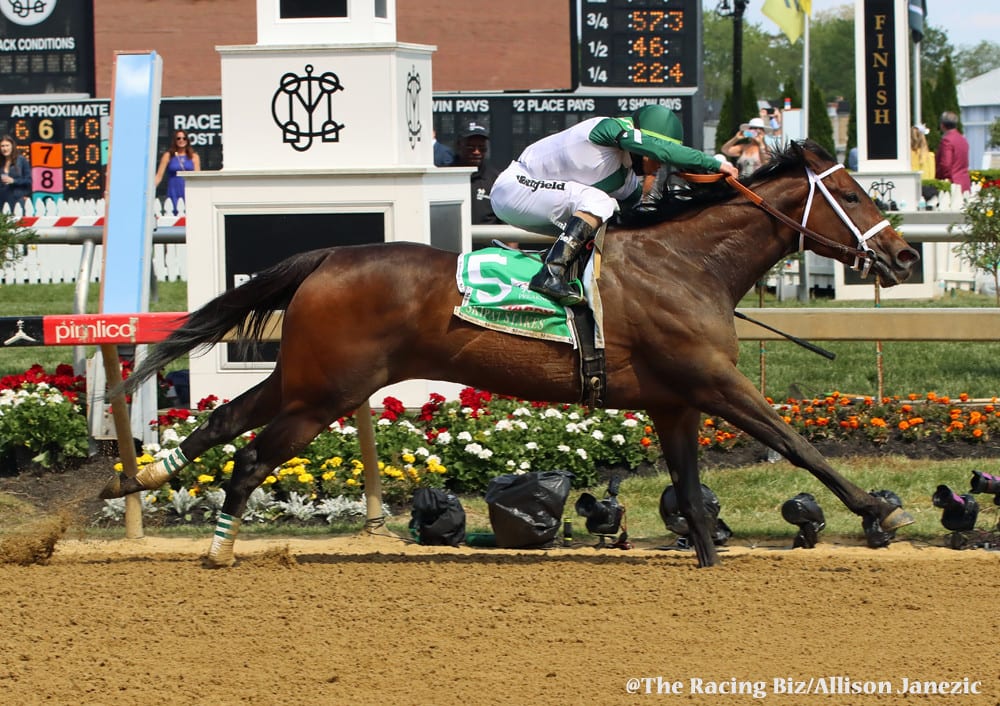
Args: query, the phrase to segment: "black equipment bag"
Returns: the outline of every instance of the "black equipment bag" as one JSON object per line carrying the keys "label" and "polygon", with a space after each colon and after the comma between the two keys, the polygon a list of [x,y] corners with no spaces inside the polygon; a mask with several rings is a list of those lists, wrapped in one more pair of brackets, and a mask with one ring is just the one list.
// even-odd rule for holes
{"label": "black equipment bag", "polygon": [[569,495],[573,474],[562,471],[548,471],[501,475],[491,480],[485,496],[491,523],[498,547],[509,548],[522,548],[543,547],[554,542],[561,528],[565,504]]}
{"label": "black equipment bag", "polygon": [[421,487],[414,491],[410,527],[421,545],[444,545],[457,546],[465,540],[466,514],[458,498],[453,494],[441,489]]}

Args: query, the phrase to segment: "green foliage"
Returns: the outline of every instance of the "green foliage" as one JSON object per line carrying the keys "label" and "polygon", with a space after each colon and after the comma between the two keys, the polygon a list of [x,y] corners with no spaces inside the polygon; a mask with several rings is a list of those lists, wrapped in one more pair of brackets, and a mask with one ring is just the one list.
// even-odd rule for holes
{"label": "green foliage", "polygon": [[1000,67],[1000,44],[985,39],[972,47],[962,47],[954,55],[954,61],[957,81],[961,82],[981,75]]}
{"label": "green foliage", "polygon": [[50,467],[64,462],[69,459],[85,458],[88,453],[89,435],[85,416],[79,406],[65,397],[59,390],[43,382],[24,386],[19,389],[0,389],[0,455],[26,449],[34,461],[45,467]]}
{"label": "green foliage", "polygon": [[[945,111],[952,111],[961,117],[961,111],[958,102],[956,77],[951,57],[949,56],[944,59],[937,77],[934,90],[935,96],[935,106],[938,112],[933,123],[938,124],[941,113]],[[963,128],[960,118],[958,128],[962,132]]]}
{"label": "green foliage", "polygon": [[993,146],[1000,146],[1000,117],[998,117],[991,124],[989,129],[990,145]]}
{"label": "green foliage", "polygon": [[832,155],[836,155],[836,146],[834,140],[832,123],[826,109],[826,102],[820,89],[817,85],[813,84],[810,90],[810,103],[808,120],[809,124],[807,133],[808,137],[818,143]]}
{"label": "green foliage", "polygon": [[37,234],[34,230],[20,226],[18,218],[10,214],[0,212],[0,269],[8,264],[14,263],[21,259],[25,253],[25,247],[37,241]]}
{"label": "green foliage", "polygon": [[801,83],[801,75],[789,75],[782,83],[782,97],[789,99],[793,108],[797,108],[802,105],[801,92],[800,93]]}
{"label": "green foliage", "polygon": [[967,200],[962,210],[964,224],[968,227],[962,242],[955,246],[954,250],[964,260],[973,266],[990,274],[993,278],[996,289],[996,305],[1000,308],[1000,181],[989,181],[983,184],[978,194]]}

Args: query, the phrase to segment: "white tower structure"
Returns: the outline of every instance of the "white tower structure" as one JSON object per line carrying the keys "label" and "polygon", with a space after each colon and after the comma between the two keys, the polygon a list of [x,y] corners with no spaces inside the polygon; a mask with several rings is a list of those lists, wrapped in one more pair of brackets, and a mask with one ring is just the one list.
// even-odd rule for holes
{"label": "white tower structure", "polygon": [[[471,248],[469,189],[470,168],[435,168],[433,162],[431,55],[436,47],[396,42],[395,0],[257,0],[257,44],[217,47],[221,56],[224,163],[221,171],[185,173],[189,267],[189,310],[194,310],[222,292],[296,252],[330,246],[403,240],[426,243],[457,252]],[[211,394],[230,400],[264,378],[273,368],[273,362],[240,359],[234,347],[223,344],[189,362],[192,401]],[[412,406],[423,404],[431,391],[452,395],[458,386],[432,381],[409,381],[378,392],[371,400],[376,407],[389,394]]]}

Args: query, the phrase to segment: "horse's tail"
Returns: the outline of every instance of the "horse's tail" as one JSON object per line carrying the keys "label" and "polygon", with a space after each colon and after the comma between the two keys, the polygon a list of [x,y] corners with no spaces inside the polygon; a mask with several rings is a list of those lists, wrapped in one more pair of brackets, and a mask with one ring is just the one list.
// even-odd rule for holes
{"label": "horse's tail", "polygon": [[114,388],[108,395],[133,392],[141,382],[151,377],[168,363],[187,353],[219,343],[232,330],[241,341],[253,344],[261,342],[272,312],[285,309],[304,280],[315,271],[330,253],[330,249],[321,249],[294,255],[260,273],[240,286],[227,290],[188,316],[183,324],[153,348],[151,352],[124,382]]}

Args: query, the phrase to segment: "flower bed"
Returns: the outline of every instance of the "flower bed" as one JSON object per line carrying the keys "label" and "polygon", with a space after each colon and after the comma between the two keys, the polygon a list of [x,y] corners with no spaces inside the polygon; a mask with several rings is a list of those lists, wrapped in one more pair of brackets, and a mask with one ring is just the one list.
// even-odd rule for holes
{"label": "flower bed", "polygon": [[81,404],[85,386],[83,377],[73,375],[72,366],[60,365],[51,376],[41,366],[36,365],[24,373],[0,378],[0,459],[6,460],[4,464],[20,468],[32,466],[46,468],[61,466],[86,457],[88,453],[88,428]]}
{"label": "flower bed", "polygon": [[[661,456],[653,429],[643,412],[607,409],[592,410],[578,405],[529,402],[468,388],[453,402],[435,394],[418,410],[405,410],[399,400],[386,398],[374,418],[384,502],[397,509],[408,503],[416,487],[445,486],[458,492],[482,493],[491,479],[501,474],[560,469],[574,473],[576,487],[592,487],[603,481],[612,469],[644,473],[655,466]],[[787,423],[824,451],[839,447],[861,454],[913,448],[917,457],[926,448],[992,449],[1000,427],[996,400],[969,400],[965,394],[955,399],[934,393],[877,399],[831,393],[819,399],[770,401]],[[276,468],[254,495],[248,515],[261,521],[281,518],[301,522],[333,521],[350,514],[363,515],[363,464],[354,416],[337,420],[296,457]],[[48,450],[50,463],[54,447],[85,457],[87,445],[86,423],[79,404],[84,382],[63,365],[52,377],[36,366],[22,375],[0,380],[0,430],[0,444],[30,438],[33,449]],[[232,455],[255,436],[252,431],[230,443],[211,449],[177,473],[167,487],[143,495],[144,507],[174,521],[212,521],[224,497],[223,490],[233,467]],[[205,420],[219,400],[209,396],[194,410],[176,409],[165,412],[155,422],[160,432],[160,445],[145,447],[140,466],[168,453]],[[698,439],[703,458],[735,457],[760,444],[722,420],[704,416]],[[46,412],[45,422],[29,428],[27,411],[33,405]],[[105,518],[117,522],[124,508],[122,501],[108,501]]]}

